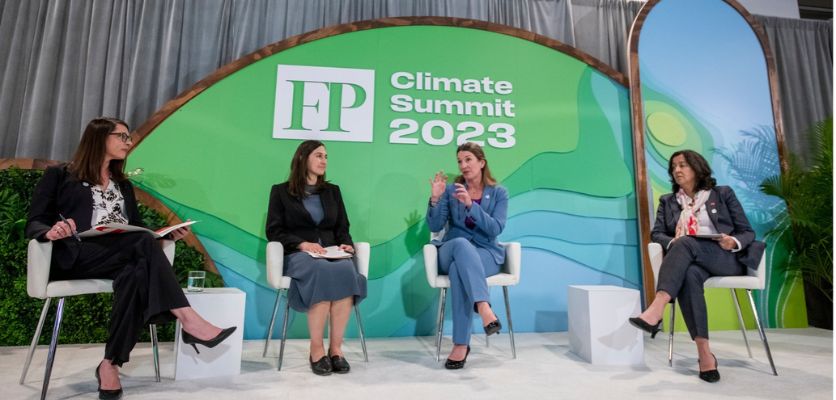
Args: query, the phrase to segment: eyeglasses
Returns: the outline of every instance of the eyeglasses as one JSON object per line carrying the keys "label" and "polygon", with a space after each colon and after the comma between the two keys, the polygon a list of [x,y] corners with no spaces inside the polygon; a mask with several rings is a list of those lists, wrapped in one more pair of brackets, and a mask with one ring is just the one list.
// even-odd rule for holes
{"label": "eyeglasses", "polygon": [[132,142],[132,137],[129,133],[125,132],[112,132],[111,135],[118,135],[120,139],[123,143],[126,143],[130,141]]}

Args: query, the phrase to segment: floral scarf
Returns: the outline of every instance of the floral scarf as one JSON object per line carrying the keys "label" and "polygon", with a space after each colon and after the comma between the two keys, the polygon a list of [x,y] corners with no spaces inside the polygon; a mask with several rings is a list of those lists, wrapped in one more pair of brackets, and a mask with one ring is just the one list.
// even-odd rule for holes
{"label": "floral scarf", "polygon": [[699,211],[708,199],[710,192],[709,190],[701,190],[697,192],[694,199],[689,198],[684,190],[680,188],[676,195],[676,199],[682,209],[676,228],[675,238],[687,235],[696,235],[699,228],[698,215]]}

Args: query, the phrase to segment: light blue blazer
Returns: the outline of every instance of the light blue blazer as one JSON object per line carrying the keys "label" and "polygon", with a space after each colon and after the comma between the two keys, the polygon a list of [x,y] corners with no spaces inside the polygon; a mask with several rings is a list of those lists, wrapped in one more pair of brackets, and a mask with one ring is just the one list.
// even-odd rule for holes
{"label": "light blue blazer", "polygon": [[[506,221],[508,201],[507,191],[502,186],[486,186],[483,191],[481,205],[473,202],[469,210],[454,197],[455,189],[455,184],[448,184],[444,193],[434,208],[430,203],[428,209],[426,219],[431,232],[439,232],[448,224],[446,233],[440,241],[434,239],[433,244],[440,245],[449,240],[461,237],[468,239],[476,245],[489,251],[498,264],[503,264],[505,257],[505,249],[498,244],[497,237],[503,231]],[[465,219],[469,215],[476,225],[472,230],[465,225]]]}

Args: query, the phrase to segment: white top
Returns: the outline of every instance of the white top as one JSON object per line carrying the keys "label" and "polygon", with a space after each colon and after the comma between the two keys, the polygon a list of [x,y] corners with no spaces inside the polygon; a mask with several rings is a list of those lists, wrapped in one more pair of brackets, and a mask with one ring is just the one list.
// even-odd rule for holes
{"label": "white top", "polygon": [[91,226],[95,226],[110,223],[117,223],[128,224],[127,215],[126,215],[124,198],[118,186],[110,179],[107,188],[103,190],[101,186],[91,186],[91,190],[93,202],[93,209],[91,221]]}

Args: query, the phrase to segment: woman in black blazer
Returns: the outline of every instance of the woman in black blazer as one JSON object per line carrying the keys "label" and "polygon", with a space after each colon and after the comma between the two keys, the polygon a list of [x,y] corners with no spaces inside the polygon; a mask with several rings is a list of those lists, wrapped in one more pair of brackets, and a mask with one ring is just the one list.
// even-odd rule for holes
{"label": "woman in black blazer", "polygon": [[[366,279],[358,273],[351,259],[333,260],[313,257],[309,254],[325,254],[325,247],[336,246],[348,253],[354,253],[353,242],[349,232],[349,223],[339,187],[326,181],[327,154],[324,144],[315,140],[309,140],[300,144],[293,157],[288,181],[274,186],[271,191],[266,228],[266,235],[269,241],[281,242],[285,252],[285,275],[292,278],[288,294],[289,305],[299,312],[307,312],[309,333],[311,338],[309,363],[313,372],[318,375],[349,372],[350,367],[342,352],[341,347],[352,305],[366,297]],[[324,327],[330,313],[329,348],[326,355],[324,344]]]}
{"label": "woman in black blazer", "polygon": [[[114,297],[108,338],[103,359],[95,369],[100,399],[119,399],[122,394],[118,368],[127,361],[143,327],[150,323],[164,323],[178,318],[183,328],[182,336],[185,343],[213,347],[230,335],[237,328],[233,327],[222,330],[201,318],[189,305],[161,248],[150,233],[134,232],[91,237],[80,241],[74,233],[85,231],[96,225],[108,223],[121,223],[142,226],[131,183],[123,172],[125,158],[132,144],[127,124],[115,118],[96,118],[87,125],[71,163],[48,168],[34,190],[26,230],[27,238],[53,242],[50,280],[65,280],[100,278],[113,280]],[[171,239],[178,240],[189,232],[186,227],[169,234]]]}
{"label": "woman in black blazer", "polygon": [[[678,301],[688,330],[697,347],[699,364],[699,378],[709,382],[717,382],[721,378],[717,369],[717,361],[709,347],[707,315],[702,283],[712,276],[746,275],[746,267],[756,269],[764,250],[764,244],[754,240],[755,234],[733,190],[726,186],[717,186],[707,162],[701,155],[691,150],[683,150],[675,153],[670,157],[668,170],[672,185],[672,193],[661,196],[652,235],[653,242],[659,243],[665,250],[665,255],[660,269],[656,295],[652,303],[640,316],[628,319],[631,324],[650,333],[653,338],[659,330],[665,305],[675,297]],[[712,239],[699,238],[706,235],[712,235]]]}

